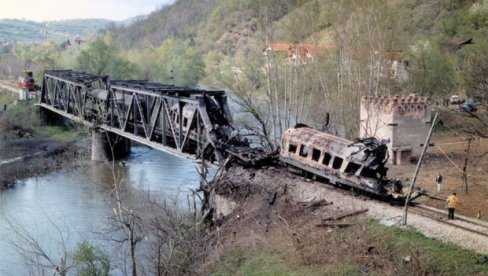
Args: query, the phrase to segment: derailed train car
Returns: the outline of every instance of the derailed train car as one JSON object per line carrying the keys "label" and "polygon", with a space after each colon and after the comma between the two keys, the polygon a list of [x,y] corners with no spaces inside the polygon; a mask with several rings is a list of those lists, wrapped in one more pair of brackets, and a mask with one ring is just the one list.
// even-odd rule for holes
{"label": "derailed train car", "polygon": [[385,166],[388,158],[387,149],[387,141],[380,141],[374,138],[368,138],[354,142],[307,127],[303,126],[289,129],[283,134],[280,155],[280,160],[291,166],[301,173],[313,175],[315,178],[319,178],[325,182],[339,186],[345,186],[363,191],[382,197],[404,198],[406,190],[400,181],[386,179],[387,168]]}

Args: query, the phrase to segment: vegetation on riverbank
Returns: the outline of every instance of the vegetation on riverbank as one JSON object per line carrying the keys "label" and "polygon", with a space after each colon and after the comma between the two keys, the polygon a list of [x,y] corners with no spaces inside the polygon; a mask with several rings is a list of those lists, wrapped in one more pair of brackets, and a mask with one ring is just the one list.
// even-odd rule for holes
{"label": "vegetation on riverbank", "polygon": [[[77,126],[69,126],[61,124],[48,124],[44,122],[40,113],[39,108],[35,106],[36,101],[35,99],[27,101],[18,101],[16,105],[10,105],[9,109],[0,118],[0,135],[5,139],[32,138],[51,139],[66,142],[73,142],[78,140],[82,137],[87,137],[88,132],[85,128]],[[12,103],[12,97],[5,94],[0,94],[0,103],[3,99],[6,103]]]}
{"label": "vegetation on riverbank", "polygon": [[49,125],[44,123],[39,112],[39,108],[34,105],[37,100],[23,101],[18,101],[14,104],[15,98],[8,94],[0,93],[0,101],[8,105],[8,109],[0,114],[0,153],[1,159],[8,160],[12,160],[0,166],[0,190],[13,186],[20,179],[41,175],[76,164],[78,156],[86,156],[87,152],[83,148],[76,145],[77,142],[84,137],[88,137],[86,129],[82,128],[69,127],[63,124],[57,125]]}

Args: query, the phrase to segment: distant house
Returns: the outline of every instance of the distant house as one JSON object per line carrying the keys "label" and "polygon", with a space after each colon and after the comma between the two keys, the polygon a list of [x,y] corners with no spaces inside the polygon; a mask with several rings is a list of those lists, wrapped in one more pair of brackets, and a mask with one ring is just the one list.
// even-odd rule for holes
{"label": "distant house", "polygon": [[263,51],[266,56],[271,52],[277,53],[282,52],[286,53],[286,57],[285,59],[287,64],[296,66],[301,65],[312,63],[316,60],[316,57],[322,53],[324,53],[327,48],[336,47],[332,45],[325,45],[303,44],[277,43],[271,44]]}

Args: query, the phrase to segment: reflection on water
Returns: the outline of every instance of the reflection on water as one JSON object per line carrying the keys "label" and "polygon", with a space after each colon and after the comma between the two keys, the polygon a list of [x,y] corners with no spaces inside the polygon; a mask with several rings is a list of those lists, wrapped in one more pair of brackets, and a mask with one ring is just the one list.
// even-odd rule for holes
{"label": "reflection on water", "polygon": [[114,165],[114,171],[111,170],[112,165],[103,163],[91,164],[69,171],[62,171],[41,177],[28,179],[20,182],[15,188],[0,193],[0,210],[5,216],[0,217],[0,275],[18,275],[26,272],[22,261],[12,248],[8,241],[13,235],[12,230],[5,221],[5,217],[23,226],[54,256],[59,256],[59,240],[61,235],[56,231],[55,225],[60,228],[64,238],[68,239],[68,245],[73,249],[76,245],[77,241],[96,238],[94,231],[108,226],[107,216],[111,215],[112,206],[107,205],[108,197],[106,192],[112,190],[114,179],[122,184],[128,194],[136,196],[149,194],[153,197],[167,197],[172,198],[179,194],[188,192],[190,188],[195,189],[198,185],[199,177],[196,171],[196,165],[187,160],[143,147],[133,147],[129,157]]}

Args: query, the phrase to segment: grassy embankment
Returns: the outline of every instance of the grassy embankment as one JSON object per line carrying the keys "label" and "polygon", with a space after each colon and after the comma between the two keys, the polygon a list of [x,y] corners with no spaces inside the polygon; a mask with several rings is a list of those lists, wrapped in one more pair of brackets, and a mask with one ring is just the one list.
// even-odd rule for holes
{"label": "grassy embankment", "polygon": [[[212,275],[363,275],[367,272],[379,275],[476,275],[488,275],[488,265],[486,257],[434,239],[428,238],[413,230],[382,226],[371,220],[361,225],[353,226],[361,229],[337,230],[337,235],[341,235],[344,249],[340,256],[328,255],[328,245],[324,243],[322,255],[324,256],[323,261],[306,265],[298,258],[292,260],[283,258],[281,252],[266,249],[256,250],[235,250],[226,256],[214,271]],[[369,244],[374,245],[375,249],[368,254],[366,249],[360,248],[358,249],[355,240],[359,238],[357,230],[368,239]],[[410,256],[410,262],[403,261],[405,256]]]}
{"label": "grassy embankment", "polygon": [[14,104],[16,98],[9,93],[0,93],[0,108],[5,104],[9,105],[9,107],[5,114],[0,117],[0,135],[6,139],[31,138],[49,138],[61,141],[70,142],[79,139],[80,135],[86,135],[86,130],[82,128],[73,128],[65,126],[51,125],[45,124],[42,120],[38,108],[34,106],[36,100],[32,100],[19,102],[15,105]]}

